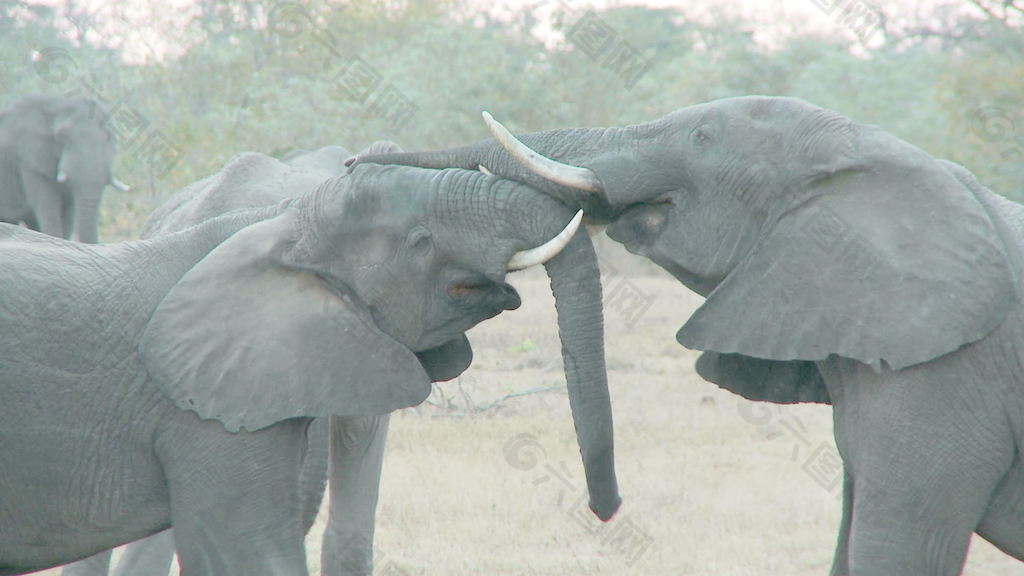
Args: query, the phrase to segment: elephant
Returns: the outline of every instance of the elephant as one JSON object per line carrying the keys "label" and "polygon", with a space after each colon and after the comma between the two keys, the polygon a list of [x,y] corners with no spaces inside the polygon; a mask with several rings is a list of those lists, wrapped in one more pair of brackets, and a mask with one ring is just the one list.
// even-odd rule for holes
{"label": "elephant", "polygon": [[44,95],[29,95],[18,100],[0,114],[0,222],[16,223],[23,222],[31,228],[56,237],[70,239],[74,233],[81,242],[94,243],[98,241],[97,221],[102,194],[108,184],[122,191],[131,189],[112,176],[112,166],[116,152],[115,138],[108,127],[110,119],[106,111],[95,101],[81,96],[63,97]]}
{"label": "elephant", "polygon": [[71,562],[172,527],[183,575],[306,575],[300,475],[310,425],[327,418],[369,418],[423,402],[435,381],[453,378],[471,364],[472,350],[464,333],[478,323],[519,306],[519,295],[505,280],[509,271],[545,264],[557,303],[571,404],[586,469],[600,482],[591,486],[591,506],[599,516],[610,517],[618,507],[599,295],[577,288],[599,282],[596,255],[576,211],[523,185],[473,171],[370,166],[322,182],[309,192],[267,207],[236,210],[180,232],[130,242],[94,245],[69,242],[10,225],[0,225],[0,256],[5,263],[0,291],[0,440],[0,575],[19,574]]}
{"label": "elephant", "polygon": [[[303,505],[303,526],[306,532],[315,520],[327,478],[327,455],[329,435],[334,438],[330,449],[333,483],[330,505],[332,511],[324,537],[321,562],[324,574],[351,576],[372,574],[372,548],[378,488],[389,417],[385,415],[373,417],[320,419],[309,431],[310,446],[300,474]],[[266,206],[310,192],[321,182],[345,172],[344,161],[352,155],[341,146],[326,146],[316,150],[299,150],[285,156],[279,162],[261,154],[242,154],[231,160],[222,171],[183,189],[154,211],[143,227],[141,237],[145,239],[178,232],[233,210]],[[110,549],[65,567],[62,576],[106,576],[108,572],[118,576],[168,576],[175,550],[172,529],[126,545],[119,563],[112,570]],[[377,142],[360,153],[371,153],[400,150],[392,142]]]}
{"label": "elephant", "polygon": [[953,575],[961,572],[972,533],[977,533],[1011,556],[1024,561],[1024,284],[1024,207],[986,189],[965,167],[939,159],[880,129],[795,98],[745,96],[685,107],[654,121],[626,127],[561,129],[514,136],[485,113],[494,139],[453,149],[360,157],[350,167],[371,163],[480,169],[533,186],[573,206],[583,206],[594,221],[607,223],[606,234],[631,252],[651,260],[705,299],[675,336],[681,345],[702,352],[695,367],[703,378],[749,399],[780,403],[813,402],[832,404],[835,440],[843,465],[843,509],[831,575]]}

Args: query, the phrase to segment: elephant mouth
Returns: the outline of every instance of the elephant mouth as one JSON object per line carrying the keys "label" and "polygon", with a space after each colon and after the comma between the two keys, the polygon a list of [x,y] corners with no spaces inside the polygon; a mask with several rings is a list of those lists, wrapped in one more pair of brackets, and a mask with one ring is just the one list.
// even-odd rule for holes
{"label": "elephant mouth", "polygon": [[453,305],[455,309],[447,321],[431,325],[421,334],[417,341],[417,346],[410,348],[415,352],[422,352],[441,345],[459,335],[464,334],[479,323],[499,315],[504,310],[513,310],[521,306],[521,298],[513,287],[504,283],[471,280],[449,284],[447,289]]}
{"label": "elephant mouth", "polygon": [[668,211],[672,205],[668,202],[644,204],[629,209],[607,228],[607,235],[613,240],[622,244],[630,252],[642,256],[646,255],[648,247],[654,244],[657,239],[665,228],[668,220]]}
{"label": "elephant mouth", "polygon": [[521,298],[516,290],[510,285],[506,283],[500,283],[481,278],[474,278],[448,284],[447,291],[448,295],[458,306],[473,309],[478,309],[491,311],[496,314],[504,310],[515,310],[521,306]]}

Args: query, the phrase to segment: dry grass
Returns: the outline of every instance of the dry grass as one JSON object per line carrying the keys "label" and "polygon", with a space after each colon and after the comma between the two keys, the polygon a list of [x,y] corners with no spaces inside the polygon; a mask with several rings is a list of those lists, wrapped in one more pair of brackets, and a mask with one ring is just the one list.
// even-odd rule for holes
{"label": "dry grass", "polygon": [[[552,301],[543,271],[528,271],[512,278],[523,297],[524,307],[478,327],[470,335],[477,355],[473,366],[460,381],[440,385],[429,403],[394,416],[385,466],[377,532],[377,575],[451,574],[560,575],[604,574],[827,575],[840,513],[838,487],[829,491],[828,455],[834,454],[829,407],[753,405],[702,381],[693,371],[694,354],[675,344],[674,334],[700,300],[654,267],[616,253],[606,258],[614,270],[606,279],[607,294],[626,277],[650,299],[651,306],[632,328],[628,311],[610,301],[606,309],[608,365],[616,423],[617,466],[624,505],[613,522],[601,526],[578,501],[584,486],[566,395],[560,391],[540,392],[503,401],[486,411],[473,410],[513,392],[563,383]],[[1024,566],[976,538],[964,573],[971,576],[1024,575]],[[322,516],[307,540],[312,574],[318,573]],[[812,462],[823,466],[818,477],[805,469],[815,450],[821,450]]]}

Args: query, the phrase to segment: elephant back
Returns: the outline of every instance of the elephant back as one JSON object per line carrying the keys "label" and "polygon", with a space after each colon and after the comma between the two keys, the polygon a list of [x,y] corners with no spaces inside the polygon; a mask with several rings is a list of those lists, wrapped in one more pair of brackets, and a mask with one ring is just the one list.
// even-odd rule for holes
{"label": "elephant back", "polygon": [[267,206],[298,196],[312,190],[315,186],[333,175],[311,162],[294,166],[263,154],[249,152],[236,155],[217,173],[192,184],[179,191],[153,213],[144,225],[141,236],[147,238],[179,231],[231,211]]}
{"label": "elephant back", "polygon": [[259,153],[247,152],[230,159],[219,172],[191,184],[174,195],[148,218],[142,228],[142,239],[181,231],[199,223],[231,211],[262,207],[300,196],[312,190],[319,183],[345,171],[344,160],[349,155],[342,147],[333,146],[309,152],[294,153],[282,161]]}
{"label": "elephant back", "polygon": [[294,151],[282,157],[281,161],[298,170],[310,172],[318,172],[324,174],[324,179],[339,175],[347,171],[347,167],[343,164],[352,155],[344,148],[337,145],[329,145],[316,150],[302,150]]}
{"label": "elephant back", "polygon": [[147,266],[153,255],[150,248],[133,243],[94,245],[70,242],[12,225],[1,224],[0,229],[0,261],[4,262],[4,282],[0,287],[0,308],[12,312],[0,315],[0,384],[19,382],[41,385],[45,382],[67,385],[87,381],[89,376],[111,370],[134,352],[133,340],[144,328],[149,315],[169,287],[228,232],[205,242],[192,241],[193,249],[171,251],[179,258],[163,258],[161,267]]}

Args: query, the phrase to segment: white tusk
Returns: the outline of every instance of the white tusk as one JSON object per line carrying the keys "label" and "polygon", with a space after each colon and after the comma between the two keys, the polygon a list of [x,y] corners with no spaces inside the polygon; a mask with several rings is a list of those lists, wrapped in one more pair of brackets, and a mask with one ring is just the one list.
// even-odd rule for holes
{"label": "white tusk", "polygon": [[492,176],[494,175],[492,171],[485,166],[481,164],[479,165],[478,166],[478,170],[482,173],[487,175]]}
{"label": "white tusk", "polygon": [[56,177],[56,181],[60,183],[66,183],[68,178],[67,179],[67,174],[62,170],[61,170],[57,172]]}
{"label": "white tusk", "polygon": [[111,177],[111,185],[121,192],[129,192],[132,188],[128,185],[122,182],[115,177]]}
{"label": "white tusk", "polygon": [[482,115],[490,131],[495,138],[516,161],[532,172],[554,183],[591,192],[600,192],[602,188],[600,181],[592,171],[586,168],[569,165],[547,158],[532,150],[521,142],[491,116],[488,112],[484,111]]}
{"label": "white tusk", "polygon": [[583,211],[579,210],[566,227],[556,236],[539,247],[515,253],[507,264],[507,271],[515,271],[545,263],[559,254],[568,244],[576,232],[583,218]]}

